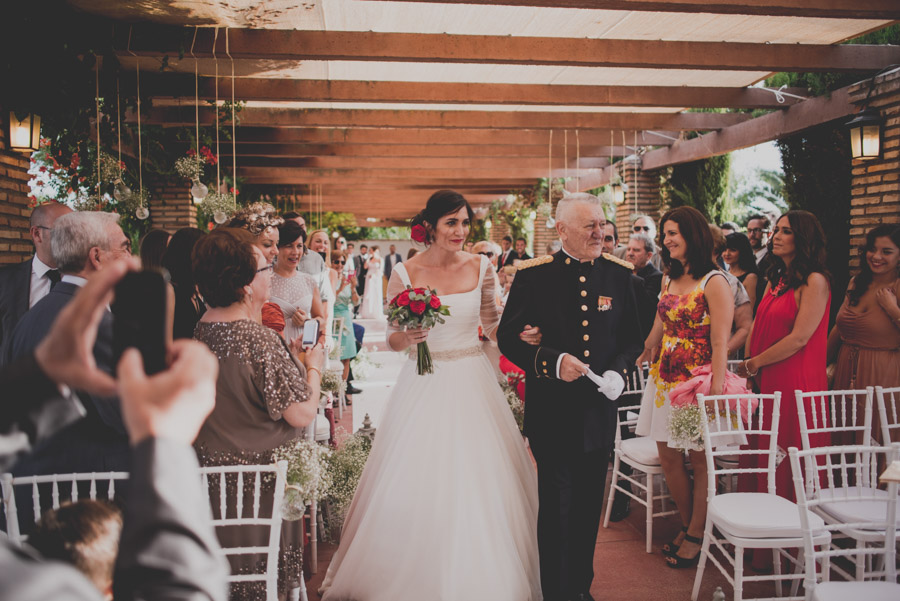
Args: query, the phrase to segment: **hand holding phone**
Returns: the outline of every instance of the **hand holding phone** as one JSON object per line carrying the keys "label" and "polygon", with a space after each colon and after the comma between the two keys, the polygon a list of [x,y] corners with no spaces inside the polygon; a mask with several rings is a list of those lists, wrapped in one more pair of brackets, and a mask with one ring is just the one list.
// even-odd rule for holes
{"label": "hand holding phone", "polygon": [[318,340],[319,334],[319,321],[315,319],[309,319],[303,324],[302,338],[301,343],[303,348],[309,348],[315,345]]}
{"label": "hand holding phone", "polygon": [[134,347],[141,352],[145,371],[149,376],[166,369],[166,328],[167,284],[161,272],[153,270],[126,273],[116,286],[114,299],[111,305],[113,316],[113,342],[114,364],[118,365],[121,355],[127,348]]}

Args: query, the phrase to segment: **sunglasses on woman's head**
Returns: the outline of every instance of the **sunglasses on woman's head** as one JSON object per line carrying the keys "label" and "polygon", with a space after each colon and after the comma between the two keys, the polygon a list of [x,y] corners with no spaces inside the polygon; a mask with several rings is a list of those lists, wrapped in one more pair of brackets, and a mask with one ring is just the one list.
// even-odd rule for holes
{"label": "sunglasses on woman's head", "polygon": [[481,251],[476,254],[478,254],[483,255],[489,258],[493,257],[494,255],[495,254],[491,251]]}
{"label": "sunglasses on woman's head", "polygon": [[335,260],[331,262],[334,264],[338,264],[342,265],[346,264],[346,261],[344,260]]}

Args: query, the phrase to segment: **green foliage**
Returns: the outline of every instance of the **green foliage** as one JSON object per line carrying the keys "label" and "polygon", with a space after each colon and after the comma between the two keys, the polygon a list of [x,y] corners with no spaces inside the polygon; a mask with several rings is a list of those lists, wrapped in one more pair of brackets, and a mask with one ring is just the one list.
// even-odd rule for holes
{"label": "green foliage", "polygon": [[729,193],[729,177],[731,158],[729,154],[672,166],[666,187],[670,207],[691,206],[700,211],[710,222],[717,223],[731,218],[734,211],[733,202]]}
{"label": "green foliage", "polygon": [[740,224],[746,223],[747,218],[752,214],[759,213],[783,213],[788,207],[783,194],[784,182],[782,172],[757,168],[751,176],[741,176],[736,180],[732,181],[733,186],[732,195],[734,202],[733,220]]}
{"label": "green foliage", "polygon": [[[784,169],[784,195],[790,208],[807,210],[816,215],[825,230],[828,268],[833,277],[832,288],[832,299],[841,299],[849,278],[849,244],[851,183],[852,167],[847,136],[842,121],[824,124],[778,141]],[[836,315],[840,302],[832,302],[832,316]]]}

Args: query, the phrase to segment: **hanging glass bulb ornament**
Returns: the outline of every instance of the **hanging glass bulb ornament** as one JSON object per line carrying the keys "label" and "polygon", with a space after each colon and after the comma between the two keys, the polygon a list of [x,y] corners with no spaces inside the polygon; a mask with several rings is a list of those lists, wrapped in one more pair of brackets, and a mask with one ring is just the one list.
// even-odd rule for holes
{"label": "hanging glass bulb ornament", "polygon": [[124,182],[121,178],[117,178],[114,183],[113,197],[119,204],[126,201],[132,196],[132,191]]}
{"label": "hanging glass bulb ornament", "polygon": [[555,219],[551,216],[552,217],[548,217],[545,224],[548,229],[555,227]]}
{"label": "hanging glass bulb ornament", "polygon": [[228,215],[224,211],[218,210],[214,212],[213,218],[216,224],[223,224],[228,219]]}
{"label": "hanging glass bulb ornament", "polygon": [[194,178],[193,183],[191,189],[191,194],[193,198],[195,204],[199,204],[209,193],[208,187],[201,182],[198,178]]}
{"label": "hanging glass bulb ornament", "polygon": [[138,219],[143,220],[147,219],[149,216],[149,211],[146,207],[140,206],[135,210],[135,215]]}

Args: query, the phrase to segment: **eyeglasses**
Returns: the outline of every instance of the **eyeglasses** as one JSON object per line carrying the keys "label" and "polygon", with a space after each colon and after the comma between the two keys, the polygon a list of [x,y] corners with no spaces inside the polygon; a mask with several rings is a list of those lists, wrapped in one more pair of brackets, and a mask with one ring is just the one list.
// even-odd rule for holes
{"label": "eyeglasses", "polygon": [[333,260],[332,263],[335,264],[345,265],[347,261],[343,260]]}
{"label": "eyeglasses", "polygon": [[476,254],[487,256],[485,257],[492,258],[494,255],[495,254],[491,251],[481,251]]}
{"label": "eyeglasses", "polygon": [[747,233],[767,233],[771,230],[760,228],[749,228]]}
{"label": "eyeglasses", "polygon": [[33,226],[39,229],[42,229],[51,232],[53,231],[53,229],[49,227],[41,225],[36,225],[38,226]]}
{"label": "eyeglasses", "polygon": [[256,273],[263,273],[274,269],[274,264],[270,264],[265,267],[257,269]]}
{"label": "eyeglasses", "polygon": [[651,230],[650,226],[639,226],[635,225],[632,230],[636,233],[638,233],[642,231],[648,232]]}

